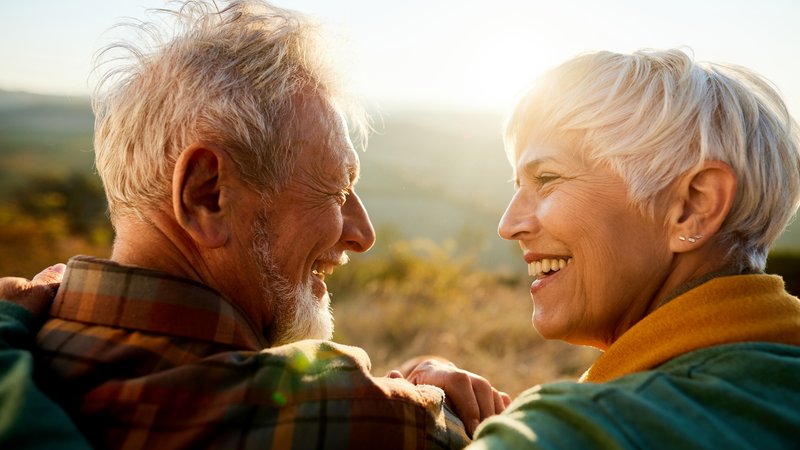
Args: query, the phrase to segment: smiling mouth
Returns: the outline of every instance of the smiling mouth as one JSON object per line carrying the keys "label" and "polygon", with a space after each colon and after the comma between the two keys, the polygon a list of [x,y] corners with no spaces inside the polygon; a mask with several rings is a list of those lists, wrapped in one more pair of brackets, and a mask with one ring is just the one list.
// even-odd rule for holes
{"label": "smiling mouth", "polygon": [[313,264],[311,273],[314,276],[324,280],[326,275],[331,275],[334,270],[335,264],[317,261]]}
{"label": "smiling mouth", "polygon": [[534,261],[528,264],[528,274],[538,279],[551,275],[558,271],[559,271],[571,263],[572,259],[571,257],[565,259],[561,258],[550,258]]}
{"label": "smiling mouth", "polygon": [[347,264],[349,260],[348,256],[345,252],[337,256],[335,255],[330,255],[314,261],[311,268],[311,275],[319,279],[324,281],[325,277],[332,274],[337,266],[341,266]]}

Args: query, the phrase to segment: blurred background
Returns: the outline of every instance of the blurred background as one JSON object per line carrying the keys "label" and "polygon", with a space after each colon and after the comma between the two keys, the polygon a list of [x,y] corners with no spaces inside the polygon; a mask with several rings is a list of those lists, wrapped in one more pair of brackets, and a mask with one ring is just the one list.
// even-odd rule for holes
{"label": "blurred background", "polygon": [[[330,279],[339,341],[364,347],[372,357],[374,373],[380,375],[412,356],[434,352],[489,378],[498,387],[514,395],[536,383],[579,376],[598,354],[596,350],[541,340],[529,323],[532,311],[525,265],[516,246],[496,237],[496,224],[513,190],[501,140],[503,116],[521,90],[546,69],[580,53],[595,50],[633,51],[642,48],[686,47],[699,60],[735,63],[755,69],[778,86],[795,117],[800,111],[800,59],[796,58],[800,4],[792,0],[728,0],[655,2],[586,0],[552,1],[407,1],[394,3],[360,0],[276,0],[279,5],[315,15],[340,42],[353,89],[372,113],[376,129],[362,158],[362,180],[358,187],[378,232],[378,244],[369,254],[359,255]],[[145,18],[144,10],[168,5],[157,0],[45,1],[6,3],[0,23],[0,188],[0,275],[32,276],[41,269],[79,253],[108,257],[112,238],[101,184],[93,169],[92,140],[93,118],[88,99],[93,52],[119,37],[120,30],[106,31],[123,17]],[[784,233],[771,255],[768,271],[783,274],[791,291],[800,292],[800,226],[795,223]]]}

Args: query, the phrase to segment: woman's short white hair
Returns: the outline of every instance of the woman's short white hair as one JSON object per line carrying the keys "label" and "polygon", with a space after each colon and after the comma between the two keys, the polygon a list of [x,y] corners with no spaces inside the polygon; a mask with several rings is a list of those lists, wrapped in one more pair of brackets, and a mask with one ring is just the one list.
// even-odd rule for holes
{"label": "woman's short white hair", "polygon": [[172,170],[181,150],[195,141],[208,141],[224,147],[230,154],[243,179],[268,197],[279,191],[291,174],[295,160],[296,139],[303,129],[320,124],[320,117],[298,117],[309,99],[318,98],[350,115],[350,130],[364,139],[366,130],[363,112],[342,95],[338,78],[325,47],[318,25],[296,12],[278,8],[261,1],[231,1],[221,9],[212,1],[185,1],[176,11],[154,10],[156,16],[165,20],[122,25],[134,27],[145,44],[116,43],[99,52],[97,69],[110,64],[113,68],[101,76],[94,93],[96,167],[104,183],[112,219],[129,214],[144,218],[142,211],[170,197]]}
{"label": "woman's short white hair", "polygon": [[736,66],[694,62],[685,52],[673,49],[665,51],[640,51],[629,55],[605,52],[581,55],[553,69],[524,94],[508,121],[506,128],[506,150],[515,161],[523,148],[532,142],[558,143],[578,150],[588,162],[608,165],[627,182],[631,201],[652,216],[658,196],[681,174],[707,160],[723,161],[731,166],[737,176],[738,186],[733,206],[717,235],[718,241],[729,249],[729,262],[742,270],[763,270],[769,248],[794,215],[800,203],[800,157],[798,146],[798,128],[776,90],[764,79],[747,69]]}

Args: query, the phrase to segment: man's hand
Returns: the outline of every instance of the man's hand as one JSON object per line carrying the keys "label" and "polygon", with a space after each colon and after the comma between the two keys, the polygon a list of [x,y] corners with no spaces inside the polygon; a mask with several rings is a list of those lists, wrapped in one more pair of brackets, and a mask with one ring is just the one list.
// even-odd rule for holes
{"label": "man's hand", "polygon": [[8,300],[25,308],[38,317],[42,317],[49,311],[50,305],[61,281],[63,277],[63,273],[66,266],[60,263],[45,269],[39,273],[31,280],[15,277],[6,277],[0,278],[0,299]]}
{"label": "man's hand", "polygon": [[415,384],[425,384],[437,386],[443,389],[449,401],[464,424],[467,433],[471,436],[480,422],[492,415],[502,412],[512,400],[506,393],[498,391],[484,378],[476,374],[460,369],[451,363],[440,359],[430,358],[421,360],[416,359],[406,362],[399,371],[392,371],[388,377],[397,378],[403,377]]}

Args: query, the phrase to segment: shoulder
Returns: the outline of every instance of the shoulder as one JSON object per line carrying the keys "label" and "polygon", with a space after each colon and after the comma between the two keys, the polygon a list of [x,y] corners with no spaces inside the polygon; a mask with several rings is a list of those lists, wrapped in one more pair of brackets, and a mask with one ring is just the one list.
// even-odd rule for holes
{"label": "shoulder", "polygon": [[[325,341],[308,340],[257,352],[245,351],[221,353],[139,379],[105,383],[85,397],[83,411],[98,419],[110,420],[107,414],[112,409],[117,425],[125,429],[149,428],[150,443],[164,444],[175,438],[178,429],[190,439],[184,443],[188,448],[202,444],[192,439],[212,436],[229,447],[242,438],[255,448],[272,443],[285,448],[362,448],[396,442],[416,448],[427,447],[434,448],[463,447],[467,442],[462,425],[446,413],[443,391],[431,386],[416,386],[404,380],[370,376],[370,361],[362,349]],[[148,418],[137,413],[144,405],[159,418],[158,429],[152,428]]]}
{"label": "shoulder", "polygon": [[[135,381],[141,384],[137,397],[130,400],[141,401],[149,392],[154,394],[145,400],[173,405],[184,403],[193,404],[198,400],[191,395],[162,398],[159,393],[168,390],[175,392],[211,392],[214,396],[205,400],[282,408],[311,402],[352,401],[397,401],[420,407],[440,409],[444,403],[444,391],[432,386],[416,386],[403,379],[394,379],[372,376],[369,358],[363,349],[327,341],[308,340],[258,351],[227,351],[200,358],[195,354],[166,354],[161,357],[160,363],[167,371],[156,371],[136,380],[109,380],[93,392],[93,396],[119,400],[121,394],[118,390]],[[168,346],[159,346],[172,353],[180,351]]]}
{"label": "shoulder", "polygon": [[441,389],[431,386],[415,386],[403,379],[393,379],[372,376],[370,359],[363,349],[328,341],[308,340],[255,352],[234,352],[218,354],[199,362],[199,365],[227,367],[222,371],[225,375],[248,378],[260,389],[266,389],[285,393],[282,400],[285,404],[319,398],[330,400],[352,398],[392,399],[438,408],[444,403],[444,394]]}
{"label": "shoulder", "polygon": [[499,417],[485,422],[479,430],[477,443],[485,442],[488,448],[515,448],[523,444],[572,448],[613,447],[631,448],[698,447],[736,447],[746,443],[781,447],[791,442],[800,423],[800,413],[784,405],[800,403],[800,347],[778,344],[749,343],[722,345],[689,353],[654,370],[633,374],[602,384],[562,382],[543,385],[526,391]]}
{"label": "shoulder", "polygon": [[[704,373],[725,378],[734,377],[743,372],[751,375],[755,371],[772,371],[776,365],[784,366],[788,369],[800,366],[800,346],[780,343],[749,341],[714,345],[684,353],[667,361],[652,369],[641,371],[618,377],[608,382],[597,384],[603,386],[629,385],[633,383],[647,385],[646,381],[654,377],[665,376],[689,378],[699,373]],[[596,383],[586,383],[591,385]]]}

